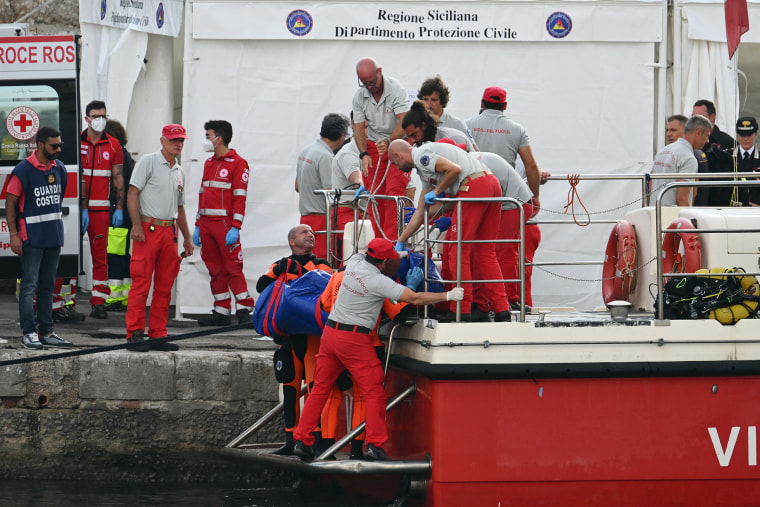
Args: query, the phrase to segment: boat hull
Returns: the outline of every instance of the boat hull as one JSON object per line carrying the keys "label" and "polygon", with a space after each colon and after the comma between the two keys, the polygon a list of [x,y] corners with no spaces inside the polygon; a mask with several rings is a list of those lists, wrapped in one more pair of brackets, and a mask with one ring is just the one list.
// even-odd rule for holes
{"label": "boat hull", "polygon": [[388,393],[398,392],[414,382],[418,388],[413,398],[388,414],[390,432],[389,453],[399,459],[423,459],[428,453],[432,461],[432,474],[428,484],[425,505],[445,506],[478,505],[760,505],[760,469],[757,464],[756,426],[760,420],[760,376],[722,376],[674,377],[432,380],[413,371],[393,369],[389,376]]}

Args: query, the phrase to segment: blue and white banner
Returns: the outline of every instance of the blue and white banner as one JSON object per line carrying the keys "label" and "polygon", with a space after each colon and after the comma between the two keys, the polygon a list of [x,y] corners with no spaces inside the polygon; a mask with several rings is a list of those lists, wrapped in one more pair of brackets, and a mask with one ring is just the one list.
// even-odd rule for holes
{"label": "blue and white banner", "polygon": [[634,0],[623,2],[596,1],[572,2],[390,2],[382,3],[346,1],[342,2],[304,2],[195,0],[191,3],[193,23],[193,38],[198,39],[227,39],[292,40],[307,39],[361,41],[373,40],[404,41],[499,42],[503,43],[532,41],[649,42],[659,41],[662,36],[662,2],[658,0]]}
{"label": "blue and white banner", "polygon": [[80,21],[93,24],[175,37],[179,35],[183,20],[183,12],[184,0],[80,0]]}

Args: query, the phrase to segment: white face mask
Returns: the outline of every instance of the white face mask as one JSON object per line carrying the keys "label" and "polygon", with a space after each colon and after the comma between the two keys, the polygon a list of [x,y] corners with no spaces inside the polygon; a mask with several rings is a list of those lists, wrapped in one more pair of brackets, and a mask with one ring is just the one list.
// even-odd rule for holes
{"label": "white face mask", "polygon": [[202,142],[202,147],[205,152],[213,152],[215,149],[213,142],[209,139],[204,139]]}
{"label": "white face mask", "polygon": [[105,131],[107,119],[100,117],[98,118],[92,119],[90,124],[93,130],[97,132],[101,132]]}

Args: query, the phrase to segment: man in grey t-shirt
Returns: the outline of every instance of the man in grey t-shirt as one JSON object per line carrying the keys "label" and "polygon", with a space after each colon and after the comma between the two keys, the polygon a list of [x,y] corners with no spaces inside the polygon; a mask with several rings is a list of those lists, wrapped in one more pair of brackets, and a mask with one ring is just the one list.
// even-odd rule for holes
{"label": "man in grey t-shirt", "polygon": [[370,333],[376,324],[385,298],[420,305],[463,299],[463,290],[457,287],[446,293],[415,292],[388,277],[395,275],[399,265],[399,256],[391,242],[383,238],[376,238],[369,242],[367,255],[356,254],[348,261],[340,290],[329,317],[321,339],[313,387],[304,407],[299,424],[294,433],[295,444],[294,453],[306,462],[314,458],[312,447],[315,439],[312,431],[318,424],[322,409],[339,375],[347,369],[364,394],[366,405],[366,438],[367,446],[364,458],[369,461],[389,459],[383,448],[388,436],[385,418],[387,395],[383,387],[384,375],[382,366],[374,349]]}
{"label": "man in grey t-shirt", "polygon": [[[128,342],[132,344],[129,350],[145,352],[149,349],[167,351],[178,350],[177,344],[152,341],[167,336],[166,328],[171,297],[171,290],[180,267],[180,259],[177,249],[177,227],[182,232],[185,255],[193,255],[193,246],[184,208],[185,174],[177,160],[187,138],[185,128],[180,125],[172,124],[164,127],[160,138],[162,149],[158,152],[146,155],[138,161],[131,176],[128,197],[128,207],[133,226],[130,236],[133,242],[130,269],[133,281],[128,298],[126,322]],[[154,281],[153,292],[148,324],[149,343],[145,343],[144,334],[146,307],[149,292]]]}
{"label": "man in grey t-shirt", "polygon": [[335,151],[342,146],[348,131],[349,121],[346,116],[335,113],[330,113],[323,118],[319,138],[299,153],[296,169],[295,191],[299,193],[299,211],[301,215],[300,223],[309,225],[316,234],[316,242],[314,248],[314,254],[321,258],[327,258],[326,239],[324,232],[326,228],[326,208],[324,195],[315,194],[314,190],[332,189],[332,163]]}
{"label": "man in grey t-shirt", "polygon": [[[708,119],[700,115],[694,115],[686,123],[684,130],[684,137],[680,138],[663,148],[654,158],[652,173],[657,174],[677,173],[682,174],[696,174],[698,170],[698,163],[694,155],[694,150],[704,145],[709,137],[712,127]],[[662,197],[662,206],[691,206],[693,189],[689,187],[681,187],[674,191],[669,191]],[[659,194],[660,189],[670,183],[678,181],[693,181],[693,178],[688,179],[680,178],[678,179],[657,179],[651,187],[653,193]]]}

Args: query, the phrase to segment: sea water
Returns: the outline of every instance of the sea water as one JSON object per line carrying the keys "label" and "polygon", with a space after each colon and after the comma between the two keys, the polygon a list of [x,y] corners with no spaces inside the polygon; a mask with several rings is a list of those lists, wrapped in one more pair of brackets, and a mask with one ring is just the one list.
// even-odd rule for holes
{"label": "sea water", "polygon": [[374,504],[357,503],[348,499],[338,499],[321,494],[305,493],[292,487],[261,488],[251,487],[230,487],[191,485],[113,485],[96,482],[85,482],[35,481],[29,480],[15,481],[0,478],[0,506],[5,507],[27,506],[32,507],[73,507],[77,506],[98,507],[184,506],[259,507],[330,507],[334,506],[353,507],[362,507]]}

